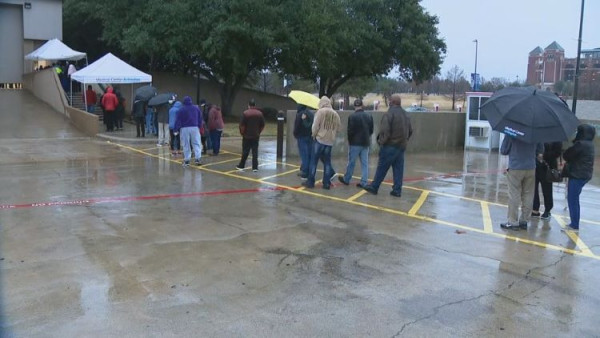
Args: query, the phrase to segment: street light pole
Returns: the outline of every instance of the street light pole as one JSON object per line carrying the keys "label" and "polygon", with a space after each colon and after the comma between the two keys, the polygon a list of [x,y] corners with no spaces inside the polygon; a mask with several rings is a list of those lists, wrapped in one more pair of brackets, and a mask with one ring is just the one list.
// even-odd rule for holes
{"label": "street light pole", "polygon": [[474,81],[473,90],[476,91],[478,90],[477,81],[477,63],[478,45],[478,40],[476,39],[472,41],[475,42],[476,47],[475,52],[475,65],[474,78],[473,83]]}
{"label": "street light pole", "polygon": [[575,74],[574,89],[573,93],[572,110],[573,114],[576,114],[577,99],[578,93],[578,88],[580,73],[580,61],[581,51],[582,35],[582,31],[584,12],[584,0],[582,0],[581,7],[580,23],[579,32],[578,43],[577,56]]}

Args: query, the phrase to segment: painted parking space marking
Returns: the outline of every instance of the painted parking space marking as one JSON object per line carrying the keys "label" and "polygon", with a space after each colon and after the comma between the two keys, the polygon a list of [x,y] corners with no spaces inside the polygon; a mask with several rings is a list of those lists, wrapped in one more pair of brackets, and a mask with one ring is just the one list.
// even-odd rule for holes
{"label": "painted parking space marking", "polygon": [[411,208],[408,213],[408,214],[412,216],[416,215],[424,203],[428,196],[430,191],[426,190],[425,190],[421,192],[421,194],[415,203]]}
{"label": "painted parking space marking", "polygon": [[294,169],[281,173],[274,175],[264,177],[258,180],[263,181],[273,178],[275,178],[280,176],[284,176],[293,173],[298,172],[298,169],[294,168]]}
{"label": "painted parking space marking", "polygon": [[[234,174],[228,171],[225,172],[209,168],[205,166],[199,167],[189,167],[189,169],[199,170],[244,180],[251,182],[277,187],[283,190],[288,190],[337,202],[348,203],[354,205],[420,220],[430,222],[436,224],[445,225],[473,232],[491,236],[520,243],[523,243],[539,247],[600,260],[600,256],[594,255],[579,237],[568,237],[574,241],[580,250],[574,250],[560,246],[501,233],[494,233],[493,229],[485,228],[485,220],[483,229],[459,224],[417,214],[413,214],[385,207],[370,204],[315,192],[310,189],[304,189],[304,187],[294,187],[268,181],[262,181],[258,178],[250,177],[238,174]],[[422,191],[428,191],[427,195],[433,194],[475,202],[481,204],[482,200],[444,193],[436,193],[435,191],[419,188],[407,186],[404,188]],[[108,141],[118,147],[124,148],[143,155],[152,157],[177,163],[182,163],[172,159],[142,151],[132,147]],[[490,205],[504,207],[508,206],[498,203],[483,201]],[[275,163],[285,165],[292,165],[290,164],[274,161],[269,163]],[[491,226],[491,217],[490,220],[488,226]],[[237,173],[239,171],[235,170],[233,172]]]}
{"label": "painted parking space marking", "polygon": [[360,197],[367,193],[367,191],[362,189],[360,191],[349,198],[348,197],[347,201],[354,201]]}
{"label": "painted parking space marking", "polygon": [[489,203],[484,201],[480,201],[483,220],[484,226],[484,231],[487,233],[492,233],[493,231],[492,221],[489,208]]}
{"label": "painted parking space marking", "polygon": [[594,256],[594,255],[587,245],[582,241],[581,240],[577,233],[569,230],[567,230],[567,224],[565,220],[561,217],[555,217],[555,219],[559,224],[564,231],[565,229],[565,233],[580,249],[584,255]]}

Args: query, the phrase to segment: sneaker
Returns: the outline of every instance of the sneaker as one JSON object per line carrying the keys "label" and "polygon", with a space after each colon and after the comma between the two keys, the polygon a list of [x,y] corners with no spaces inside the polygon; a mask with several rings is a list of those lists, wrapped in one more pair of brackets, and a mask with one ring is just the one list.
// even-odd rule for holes
{"label": "sneaker", "polygon": [[195,160],[195,165],[197,166],[201,166],[202,164],[200,160],[198,159]]}
{"label": "sneaker", "polygon": [[357,182],[356,187],[363,189],[366,185],[361,183],[358,183]]}
{"label": "sneaker", "polygon": [[501,223],[500,226],[502,229],[509,230],[513,230],[517,231],[520,230],[520,226],[518,225],[513,225],[507,222],[505,223]]}
{"label": "sneaker", "polygon": [[524,221],[520,221],[519,224],[519,228],[525,230],[527,230],[528,224],[528,223]]}
{"label": "sneaker", "polygon": [[396,197],[401,197],[401,193],[400,192],[392,191],[391,190],[390,195]]}
{"label": "sneaker", "polygon": [[177,153],[174,151],[172,151],[171,154],[171,156],[177,156]]}
{"label": "sneaker", "polygon": [[156,145],[157,147],[161,147],[164,145],[161,143],[157,143]]}
{"label": "sneaker", "polygon": [[534,211],[531,213],[531,217],[540,217],[540,215],[541,215],[539,211]]}
{"label": "sneaker", "polygon": [[235,168],[239,171],[243,171],[244,169],[244,167],[240,167],[238,164]]}
{"label": "sneaker", "polygon": [[314,188],[314,184],[312,185],[307,182],[302,182],[301,185],[307,188]]}
{"label": "sneaker", "polygon": [[185,167],[189,167],[190,163],[190,161],[188,160],[184,160],[182,164],[184,168]]}
{"label": "sneaker", "polygon": [[378,191],[372,186],[371,185],[367,185],[363,187],[363,189],[370,193],[374,195],[377,195]]}
{"label": "sneaker", "polygon": [[338,176],[338,178],[339,182],[340,182],[345,185],[349,185],[349,183],[345,181],[343,176]]}
{"label": "sneaker", "polygon": [[252,169],[253,172],[258,172],[258,171],[257,167],[256,169]]}
{"label": "sneaker", "polygon": [[570,225],[572,224],[567,224],[569,225],[566,225],[564,229],[561,229],[561,232],[565,232],[569,231],[577,233],[579,232],[579,228],[577,227],[578,228],[574,228]]}
{"label": "sneaker", "polygon": [[539,217],[543,220],[546,220],[551,218],[551,213],[549,212],[545,212]]}

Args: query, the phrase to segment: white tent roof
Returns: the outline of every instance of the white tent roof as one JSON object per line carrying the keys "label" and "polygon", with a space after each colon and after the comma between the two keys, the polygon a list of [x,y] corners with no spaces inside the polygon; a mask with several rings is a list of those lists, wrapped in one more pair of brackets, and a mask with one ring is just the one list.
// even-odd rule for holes
{"label": "white tent roof", "polygon": [[86,53],[75,51],[66,45],[58,39],[53,39],[48,41],[36,50],[25,56],[25,59],[30,60],[78,60],[82,59],[86,57]]}
{"label": "white tent roof", "polygon": [[148,74],[144,73],[128,64],[112,54],[109,53],[86,67],[72,74],[71,78],[82,83],[139,83],[152,82],[152,76]]}

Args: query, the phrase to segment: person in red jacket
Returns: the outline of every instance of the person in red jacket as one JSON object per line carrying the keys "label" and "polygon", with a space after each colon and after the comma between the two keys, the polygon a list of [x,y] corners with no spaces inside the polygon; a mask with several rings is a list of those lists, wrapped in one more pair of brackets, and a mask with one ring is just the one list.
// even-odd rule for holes
{"label": "person in red jacket", "polygon": [[94,113],[95,109],[95,105],[97,104],[97,96],[95,91],[93,90],[91,85],[88,85],[87,89],[84,95],[84,99],[86,104],[86,111],[89,113]]}
{"label": "person in red jacket", "polygon": [[104,119],[106,126],[108,132],[112,132],[114,129],[114,125],[115,111],[119,102],[117,96],[113,92],[113,88],[109,86],[106,91],[106,92],[102,98],[101,104],[104,109],[105,114]]}

